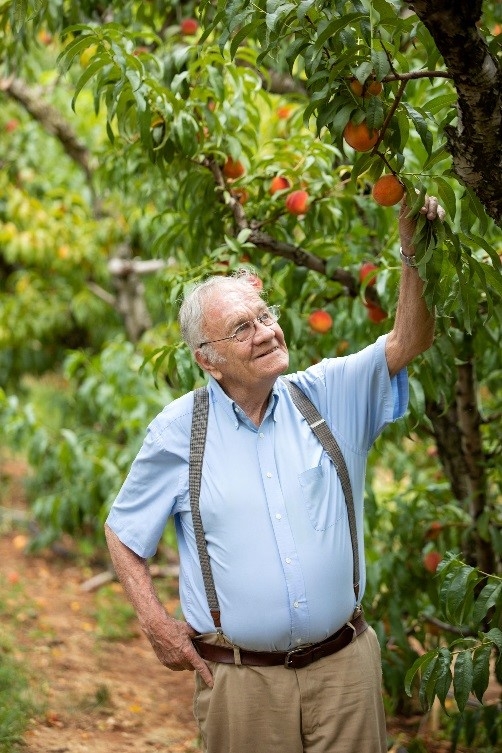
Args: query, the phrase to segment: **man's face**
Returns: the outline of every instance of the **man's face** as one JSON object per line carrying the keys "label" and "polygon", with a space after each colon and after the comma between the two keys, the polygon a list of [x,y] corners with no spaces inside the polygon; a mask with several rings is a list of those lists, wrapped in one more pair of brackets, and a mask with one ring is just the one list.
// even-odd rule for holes
{"label": "man's face", "polygon": [[[197,351],[196,358],[200,365],[215,377],[230,397],[236,397],[248,392],[252,393],[259,389],[270,390],[277,377],[287,369],[289,362],[288,351],[282,330],[278,323],[268,326],[255,322],[254,334],[243,342],[232,339],[215,342],[211,346],[222,359],[215,363],[209,365],[203,347]],[[206,305],[204,323],[205,339],[209,341],[230,336],[243,322],[253,320],[264,312],[267,307],[264,301],[252,291],[243,295],[241,286],[238,290],[226,292],[218,295]]]}

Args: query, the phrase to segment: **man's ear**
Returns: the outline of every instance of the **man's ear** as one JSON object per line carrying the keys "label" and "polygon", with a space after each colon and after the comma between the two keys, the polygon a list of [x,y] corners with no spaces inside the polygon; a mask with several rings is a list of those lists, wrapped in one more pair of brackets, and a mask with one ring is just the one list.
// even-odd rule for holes
{"label": "man's ear", "polygon": [[210,361],[201,349],[196,349],[194,356],[196,361],[201,368],[212,376],[217,380],[219,380],[222,378],[222,374],[215,364]]}

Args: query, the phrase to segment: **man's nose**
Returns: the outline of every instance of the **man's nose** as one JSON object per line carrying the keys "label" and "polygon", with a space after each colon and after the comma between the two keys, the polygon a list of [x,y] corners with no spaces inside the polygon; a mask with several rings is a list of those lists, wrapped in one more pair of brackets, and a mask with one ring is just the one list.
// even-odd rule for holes
{"label": "man's nose", "polygon": [[271,339],[275,336],[275,332],[273,326],[263,324],[257,318],[254,322],[255,332],[254,330],[253,339],[264,340]]}

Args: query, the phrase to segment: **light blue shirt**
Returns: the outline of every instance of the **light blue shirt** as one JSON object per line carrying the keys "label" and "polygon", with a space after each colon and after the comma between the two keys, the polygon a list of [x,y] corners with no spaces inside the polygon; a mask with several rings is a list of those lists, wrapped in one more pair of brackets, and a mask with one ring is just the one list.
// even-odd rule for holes
{"label": "light blue shirt", "polygon": [[[258,650],[284,650],[305,643],[321,641],[348,621],[355,606],[352,550],[344,496],[335,469],[303,417],[293,404],[286,385],[278,378],[261,425],[257,428],[211,377],[209,384],[210,404],[200,499],[200,508],[221,614],[222,629],[229,639],[241,647]],[[150,424],[145,441],[106,520],[121,541],[144,559],[154,554],[169,517],[174,515],[180,556],[180,601],[185,618],[199,633],[214,631],[203,584],[192,523],[188,487],[188,461],[193,402],[193,392],[170,403]],[[288,377],[301,387],[328,423],[344,454],[352,484],[358,530],[361,574],[361,599],[364,592],[363,508],[364,480],[368,450],[385,425],[403,415],[408,403],[408,383],[405,369],[390,380],[385,355],[385,335],[357,354],[323,361]]]}

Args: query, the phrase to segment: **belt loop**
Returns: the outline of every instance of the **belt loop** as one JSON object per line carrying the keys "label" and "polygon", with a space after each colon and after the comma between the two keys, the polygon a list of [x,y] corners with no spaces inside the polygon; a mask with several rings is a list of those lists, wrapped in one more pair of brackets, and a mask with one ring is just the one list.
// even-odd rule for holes
{"label": "belt loop", "polygon": [[242,666],[240,651],[240,647],[233,645],[232,648],[233,648],[234,660],[234,664],[238,666]]}

